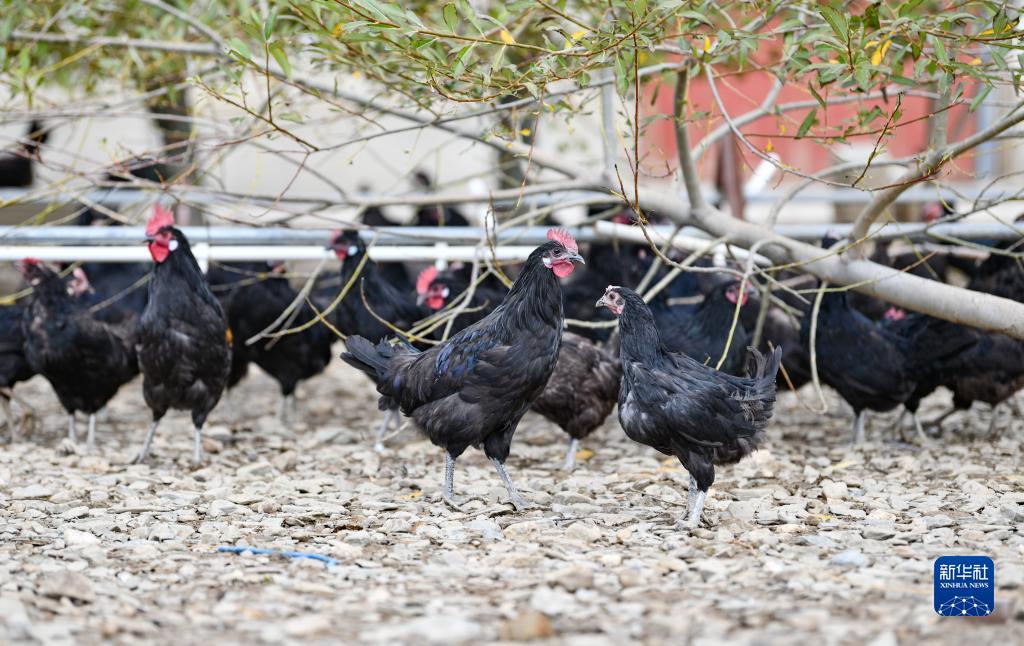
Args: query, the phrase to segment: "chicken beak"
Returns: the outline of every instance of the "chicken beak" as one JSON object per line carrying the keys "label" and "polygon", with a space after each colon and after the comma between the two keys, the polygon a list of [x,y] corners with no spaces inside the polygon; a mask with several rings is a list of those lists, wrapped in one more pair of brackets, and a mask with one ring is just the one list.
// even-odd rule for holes
{"label": "chicken beak", "polygon": [[578,253],[573,253],[575,254],[570,255],[570,259],[574,261],[584,265],[586,264],[584,258]]}
{"label": "chicken beak", "polygon": [[423,294],[418,294],[417,297],[416,302],[417,306],[421,306],[425,303],[427,296],[425,293]]}
{"label": "chicken beak", "polygon": [[598,307],[607,306],[607,300],[606,302],[605,297],[604,295],[596,302],[595,307]]}

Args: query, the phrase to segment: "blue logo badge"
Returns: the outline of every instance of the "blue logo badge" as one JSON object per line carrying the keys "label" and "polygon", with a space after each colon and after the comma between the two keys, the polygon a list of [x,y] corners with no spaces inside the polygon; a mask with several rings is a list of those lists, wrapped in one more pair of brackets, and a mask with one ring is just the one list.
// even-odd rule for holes
{"label": "blue logo badge", "polygon": [[994,563],[991,558],[983,556],[942,556],[934,561],[934,609],[941,616],[987,616],[994,611],[995,584],[994,579]]}

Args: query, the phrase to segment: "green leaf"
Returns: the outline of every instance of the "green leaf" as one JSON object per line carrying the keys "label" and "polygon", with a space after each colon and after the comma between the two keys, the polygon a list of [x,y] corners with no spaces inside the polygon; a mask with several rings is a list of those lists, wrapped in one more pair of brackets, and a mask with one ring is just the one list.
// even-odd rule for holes
{"label": "green leaf", "polygon": [[949,61],[948,55],[944,44],[941,38],[935,37],[931,37],[930,39],[933,44],[937,58],[942,65],[948,65]]}
{"label": "green leaf", "polygon": [[620,95],[625,96],[628,90],[628,81],[629,81],[624,61],[622,55],[617,55],[614,62],[615,67],[616,81],[618,91]]}
{"label": "green leaf", "polygon": [[465,69],[470,52],[476,47],[477,43],[473,43],[462,48],[457,55],[452,70],[452,76],[457,79]]}
{"label": "green leaf", "polygon": [[795,137],[796,139],[800,139],[804,137],[812,126],[818,123],[817,114],[817,108],[812,108],[805,117],[799,127]]}
{"label": "green leaf", "polygon": [[286,53],[282,44],[281,41],[273,41],[268,47],[270,53],[283,70],[286,76],[290,78],[292,69]]}
{"label": "green leaf", "polygon": [[701,23],[709,26],[713,26],[713,23],[707,19],[705,15],[692,10],[684,10],[676,13],[676,15],[700,22]]}
{"label": "green leaf", "polygon": [[263,27],[263,34],[264,40],[269,41],[273,33],[274,27],[276,23],[277,13],[277,8],[273,7],[269,12]]}
{"label": "green leaf", "polygon": [[456,32],[459,21],[457,9],[454,4],[451,3],[444,5],[443,14],[444,21],[451,31]]}
{"label": "green leaf", "polygon": [[228,44],[243,58],[247,60],[251,60],[251,54],[246,44],[241,40],[237,38],[232,38],[228,40]]}
{"label": "green leaf", "polygon": [[846,19],[841,13],[831,6],[824,6],[819,9],[820,14],[826,20],[832,29],[844,42],[848,42],[849,25]]}
{"label": "green leaf", "polygon": [[827,110],[826,104],[824,100],[820,95],[814,88],[812,85],[808,84],[808,88],[810,92],[815,99],[819,104],[823,110]]}
{"label": "green leaf", "polygon": [[969,106],[969,112],[974,112],[981,104],[992,90],[992,86],[986,84],[972,100]]}

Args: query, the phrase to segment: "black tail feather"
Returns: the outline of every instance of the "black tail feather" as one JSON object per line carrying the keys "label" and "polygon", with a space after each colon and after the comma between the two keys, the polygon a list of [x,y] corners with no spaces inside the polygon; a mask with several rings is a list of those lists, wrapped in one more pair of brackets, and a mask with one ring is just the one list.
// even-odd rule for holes
{"label": "black tail feather", "polygon": [[347,351],[340,355],[343,361],[365,373],[374,381],[379,383],[386,370],[389,357],[381,352],[381,346],[388,345],[383,343],[377,346],[363,337],[354,335],[347,338],[345,342]]}

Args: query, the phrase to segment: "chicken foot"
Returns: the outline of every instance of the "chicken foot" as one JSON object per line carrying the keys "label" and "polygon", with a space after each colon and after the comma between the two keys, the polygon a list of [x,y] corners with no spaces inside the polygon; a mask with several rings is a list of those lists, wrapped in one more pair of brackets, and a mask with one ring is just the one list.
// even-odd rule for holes
{"label": "chicken foot", "polygon": [[525,510],[529,507],[515,486],[504,465],[504,463],[496,458],[491,458],[491,461],[499,475],[508,493],[511,503],[518,513]]}
{"label": "chicken foot", "polygon": [[691,475],[688,494],[688,506],[689,514],[686,522],[681,521],[677,524],[677,528],[682,529],[696,529],[699,525],[700,521],[706,499],[707,492],[699,489],[696,479]]}

